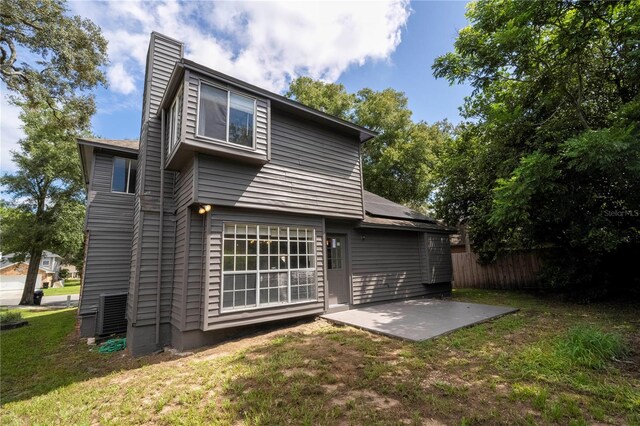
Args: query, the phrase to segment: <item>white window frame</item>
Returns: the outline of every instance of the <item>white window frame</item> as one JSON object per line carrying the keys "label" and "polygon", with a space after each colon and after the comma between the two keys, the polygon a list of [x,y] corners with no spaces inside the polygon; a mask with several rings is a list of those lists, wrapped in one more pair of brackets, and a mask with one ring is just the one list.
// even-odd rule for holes
{"label": "white window frame", "polygon": [[[114,156],[112,161],[112,165],[111,188],[112,193],[122,194],[135,195],[135,184],[134,187],[134,192],[130,192],[126,191],[127,187],[128,188],[131,176],[131,162],[135,159],[124,157],[120,157]],[[115,167],[116,159],[121,159],[125,160],[125,163],[127,167],[126,178],[125,183],[125,191],[117,191],[113,189],[113,181],[115,174]]]}
{"label": "white window frame", "polygon": [[178,128],[178,116],[179,106],[178,102],[183,94],[183,87],[181,87],[176,94],[169,110],[168,142],[169,142],[170,151],[173,151],[174,147],[177,145],[180,140],[178,136],[181,129]]}
{"label": "white window frame", "polygon": [[[257,131],[256,127],[257,123],[257,98],[246,94],[231,90],[229,88],[206,81],[200,80],[198,87],[196,121],[196,127],[195,134],[196,138],[210,141],[221,142],[234,148],[251,151],[256,151],[256,135]],[[227,95],[227,108],[226,131],[226,140],[218,139],[199,134],[201,86],[206,85],[221,90],[226,91]],[[253,100],[253,123],[252,146],[250,147],[229,141],[229,121],[231,105],[231,93]]]}
{"label": "white window frame", "polygon": [[[219,304],[220,314],[225,313],[255,310],[276,307],[284,307],[318,302],[317,252],[316,229],[311,227],[288,225],[264,224],[233,222],[226,222],[222,224],[222,236],[220,270],[220,300]],[[224,261],[225,232],[226,226],[234,226],[234,235],[233,240],[235,245],[238,225],[245,226],[255,226],[257,239],[256,266],[256,270],[232,271],[224,271]],[[287,269],[260,269],[260,228],[267,227],[268,236],[270,235],[271,227],[283,228],[287,229]],[[256,280],[256,305],[248,307],[224,307],[224,279],[225,275],[237,275],[240,274],[255,274]],[[261,274],[277,273],[286,273],[287,279],[287,303],[260,303],[260,278]],[[306,243],[311,242],[313,247],[312,259],[313,265],[307,268],[291,268],[291,252],[290,254],[291,232],[292,229],[301,230],[312,233],[311,240],[305,239]],[[298,272],[296,271],[309,272],[313,272],[315,291],[315,297],[311,299],[291,302],[291,290],[292,286],[291,277],[291,272]],[[235,252],[233,256],[235,266],[237,259]],[[269,251],[267,258],[272,257]]]}

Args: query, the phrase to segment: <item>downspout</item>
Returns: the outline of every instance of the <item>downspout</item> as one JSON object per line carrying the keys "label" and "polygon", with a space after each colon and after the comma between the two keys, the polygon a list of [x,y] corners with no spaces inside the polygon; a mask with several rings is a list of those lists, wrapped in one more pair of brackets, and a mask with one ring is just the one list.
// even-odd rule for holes
{"label": "downspout", "polygon": [[164,186],[165,140],[165,112],[163,108],[161,115],[161,146],[160,193],[159,229],[158,246],[158,260],[157,264],[158,270],[157,274],[156,295],[156,308],[155,341],[156,346],[159,346],[160,342],[160,316],[161,292],[162,270],[163,229],[164,211]]}

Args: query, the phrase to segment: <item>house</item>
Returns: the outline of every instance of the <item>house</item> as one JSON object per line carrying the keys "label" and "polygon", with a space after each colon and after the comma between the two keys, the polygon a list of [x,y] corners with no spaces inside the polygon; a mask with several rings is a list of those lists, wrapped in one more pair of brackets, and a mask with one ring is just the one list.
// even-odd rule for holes
{"label": "house", "polygon": [[[0,257],[0,290],[5,290],[22,291],[25,285],[29,261],[29,256],[24,260],[13,260],[16,256],[13,252]],[[39,267],[38,275],[35,288],[39,289],[43,287],[43,283],[51,283],[58,279],[62,258],[57,254],[47,251],[43,251]]]}
{"label": "house", "polygon": [[61,266],[61,270],[65,269],[66,270],[68,274],[67,278],[70,278],[75,279],[80,278],[80,274],[76,266],[71,264],[64,264],[62,265]]}
{"label": "house", "polygon": [[133,355],[145,354],[169,344],[180,350],[211,344],[265,322],[310,316],[369,303],[451,292],[451,259],[447,228],[429,218],[363,190],[362,181],[361,145],[377,135],[373,132],[203,66],[183,57],[182,43],[153,32],[148,50],[140,141],[78,139],[88,197],[86,224],[87,241],[79,312],[82,336],[102,335],[116,327],[113,318],[126,315],[127,346]]}

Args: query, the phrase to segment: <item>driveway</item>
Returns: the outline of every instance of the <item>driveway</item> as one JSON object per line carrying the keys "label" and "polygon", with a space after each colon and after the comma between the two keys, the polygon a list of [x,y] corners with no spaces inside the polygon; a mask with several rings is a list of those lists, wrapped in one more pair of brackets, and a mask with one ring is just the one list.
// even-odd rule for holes
{"label": "driveway", "polygon": [[[41,306],[59,306],[65,307],[67,303],[67,297],[70,296],[70,306],[78,306],[79,296],[77,293],[72,295],[44,296],[41,302]],[[7,306],[11,308],[19,307],[19,303],[22,295],[22,291],[0,291],[0,306]]]}
{"label": "driveway", "polygon": [[517,311],[518,309],[510,307],[430,299],[417,299],[381,304],[323,315],[322,317],[332,322],[349,325],[385,335],[412,341],[421,341],[445,334],[461,328],[496,318],[503,315]]}

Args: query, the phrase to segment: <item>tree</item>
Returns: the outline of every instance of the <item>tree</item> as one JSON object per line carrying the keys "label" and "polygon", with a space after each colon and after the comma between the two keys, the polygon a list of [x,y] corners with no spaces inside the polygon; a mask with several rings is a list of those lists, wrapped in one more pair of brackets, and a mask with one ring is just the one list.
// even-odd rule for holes
{"label": "tree", "polygon": [[542,2],[481,0],[470,4],[467,15],[470,25],[459,32],[454,51],[437,58],[433,66],[435,76],[449,79],[451,84],[469,82],[475,90],[461,109],[468,120],[439,161],[437,171],[440,182],[436,197],[437,212],[450,221],[467,221],[476,246],[485,261],[493,259],[504,249],[531,247],[551,247],[554,254],[548,263],[547,278],[560,285],[585,285],[638,280],[623,259],[640,254],[640,129],[638,125],[640,116],[640,5],[638,1]]}
{"label": "tree", "polygon": [[61,104],[74,103],[77,111],[84,111],[87,120],[93,113],[95,108],[92,96],[85,93],[100,84],[106,84],[106,79],[100,67],[107,63],[107,43],[101,34],[100,28],[89,20],[76,16],[69,16],[64,0],[4,0],[0,12],[0,21],[2,28],[0,35],[0,75],[7,88],[23,101],[30,102],[32,107],[36,105],[44,105],[53,110],[58,111]]}
{"label": "tree", "polygon": [[82,244],[82,222],[84,214],[81,173],[75,147],[75,136],[88,131],[90,119],[95,111],[94,97],[90,91],[97,86],[107,84],[102,68],[107,62],[107,43],[98,27],[90,21],[77,16],[69,16],[65,0],[5,0],[0,11],[0,77],[12,94],[11,101],[21,107],[26,138],[20,142],[20,150],[12,154],[18,170],[15,174],[3,176],[0,180],[5,192],[13,197],[12,207],[2,209],[3,249],[15,251],[30,257],[29,269],[21,304],[32,304],[37,271],[43,248],[52,249],[62,255],[77,258]]}
{"label": "tree", "polygon": [[416,208],[425,208],[433,187],[432,171],[435,158],[435,151],[447,140],[449,127],[445,122],[431,125],[422,122],[416,123],[412,121],[407,99],[404,93],[390,89],[376,91],[366,88],[354,94],[347,93],[343,85],[312,80],[307,77],[301,77],[291,83],[287,96],[316,109],[363,126],[381,134],[362,146],[364,185],[366,189],[397,202],[410,205]]}
{"label": "tree", "polygon": [[[3,239],[3,250],[16,252],[21,257],[29,256],[29,266],[24,290],[20,304],[33,304],[33,294],[42,253],[46,249],[54,251],[64,257],[76,256],[82,250],[84,213],[85,209],[83,201],[84,197],[82,175],[75,147],[76,128],[64,126],[65,121],[60,121],[52,111],[44,108],[32,109],[23,104],[23,111],[20,117],[23,122],[26,136],[20,143],[21,149],[11,154],[18,171],[11,175],[5,174],[0,180],[5,193],[11,194],[13,200],[11,205],[2,209],[1,228]],[[74,117],[74,111],[67,110],[68,106],[60,111],[63,117]]]}

